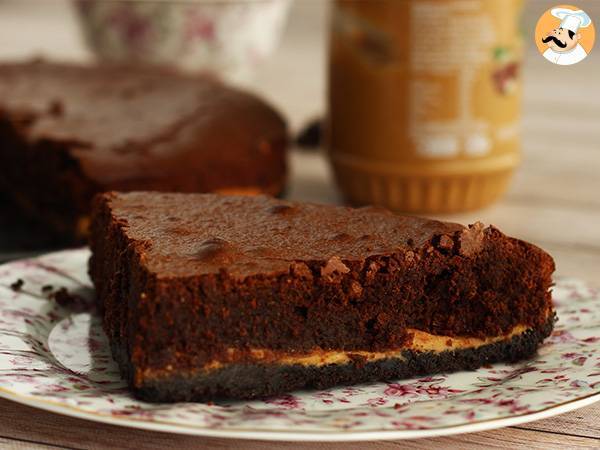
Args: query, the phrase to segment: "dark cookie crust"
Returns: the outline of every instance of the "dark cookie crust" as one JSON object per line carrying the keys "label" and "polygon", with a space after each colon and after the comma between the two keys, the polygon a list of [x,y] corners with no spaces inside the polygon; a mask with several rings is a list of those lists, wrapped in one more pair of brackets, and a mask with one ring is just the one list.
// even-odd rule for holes
{"label": "dark cookie crust", "polygon": [[[349,385],[383,380],[404,379],[426,374],[443,373],[465,370],[473,370],[483,365],[501,362],[516,362],[533,356],[541,342],[552,332],[554,321],[553,317],[540,329],[527,331],[506,341],[490,344],[477,348],[437,353],[407,351],[403,352],[403,359],[393,358],[362,364],[358,361],[344,365],[334,364],[320,367],[296,365],[280,366],[276,365],[236,364],[209,374],[188,378],[174,376],[164,380],[148,380],[141,386],[132,385],[134,395],[142,400],[150,402],[176,402],[217,400],[223,398],[250,399],[269,397],[300,389],[324,389],[340,385]],[[131,370],[125,369],[122,375],[127,379],[131,379]],[[129,362],[122,360],[121,367],[126,368]]]}
{"label": "dark cookie crust", "polygon": [[146,190],[170,192],[226,192],[278,194],[283,191],[286,175],[287,128],[283,119],[274,109],[259,98],[206,77],[189,77],[166,70],[123,66],[83,66],[35,62],[0,65],[0,187],[26,214],[43,222],[59,237],[69,241],[80,241],[87,232],[91,200],[96,193],[111,190]]}

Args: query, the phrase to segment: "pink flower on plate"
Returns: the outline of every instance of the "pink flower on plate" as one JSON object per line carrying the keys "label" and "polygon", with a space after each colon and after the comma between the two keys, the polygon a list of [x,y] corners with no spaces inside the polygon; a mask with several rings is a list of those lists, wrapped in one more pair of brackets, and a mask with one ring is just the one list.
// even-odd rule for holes
{"label": "pink flower on plate", "polygon": [[546,345],[550,344],[565,343],[570,343],[578,341],[573,334],[566,330],[555,330],[552,334],[546,341]]}
{"label": "pink flower on plate", "polygon": [[376,398],[372,398],[368,399],[366,403],[370,406],[375,407],[386,405],[387,401],[385,398],[381,397],[374,397]]}
{"label": "pink flower on plate", "polygon": [[194,9],[190,9],[186,17],[186,22],[184,28],[184,37],[186,41],[191,41],[197,39],[211,42],[215,40],[216,36],[216,28],[214,19],[203,13]]}
{"label": "pink flower on plate", "polygon": [[355,387],[351,387],[351,386],[342,389],[342,393],[347,396],[352,396],[357,395],[363,392],[363,390]]}
{"label": "pink flower on plate", "polygon": [[473,410],[469,410],[464,416],[467,420],[471,421],[475,418],[476,414]]}
{"label": "pink flower on plate", "polygon": [[57,384],[52,384],[44,387],[45,391],[48,392],[58,393],[62,392],[66,392],[72,390],[70,389],[72,388]]}
{"label": "pink flower on plate", "polygon": [[23,355],[19,355],[8,359],[9,364],[15,366],[21,366],[30,365],[33,359],[32,357]]}
{"label": "pink flower on plate", "polygon": [[276,398],[265,400],[265,403],[268,404],[280,407],[287,410],[296,409],[301,409],[302,407],[301,400],[300,402],[299,398],[288,394],[289,395],[284,395]]}
{"label": "pink flower on plate", "polygon": [[391,425],[398,429],[413,430],[426,429],[427,427],[425,426],[416,424],[407,420],[403,421],[394,420],[390,422]]}
{"label": "pink flower on plate", "polygon": [[422,395],[431,398],[443,398],[448,397],[449,394],[460,393],[464,391],[436,385],[426,386],[410,384],[404,384],[392,383],[385,389],[384,394],[388,396],[406,396],[413,397]]}
{"label": "pink flower on plate", "polygon": [[385,396],[413,396],[417,394],[417,390],[414,385],[408,384],[403,384],[393,383],[388,385],[384,392]]}
{"label": "pink flower on plate", "polygon": [[497,404],[498,406],[509,409],[510,413],[523,413],[528,412],[529,406],[530,405],[519,405],[516,400],[512,399],[508,400],[500,400]]}
{"label": "pink flower on plate", "polygon": [[569,293],[568,298],[570,300],[580,300],[584,298],[584,297],[581,293],[576,290],[574,290]]}
{"label": "pink flower on plate", "polygon": [[108,24],[113,26],[123,39],[126,42],[135,48],[139,48],[143,47],[149,36],[151,31],[151,22],[147,19],[141,16],[131,9],[131,5],[123,5],[114,10],[108,18]]}
{"label": "pink flower on plate", "polygon": [[575,365],[579,366],[583,366],[587,360],[587,357],[583,356],[576,358],[571,362]]}

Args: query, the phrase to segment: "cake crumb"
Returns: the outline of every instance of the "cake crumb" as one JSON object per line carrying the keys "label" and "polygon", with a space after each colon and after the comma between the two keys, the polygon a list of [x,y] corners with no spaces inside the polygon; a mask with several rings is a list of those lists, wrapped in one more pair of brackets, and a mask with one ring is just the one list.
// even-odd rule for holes
{"label": "cake crumb", "polygon": [[291,275],[310,280],[314,277],[310,269],[305,263],[299,262],[294,262],[290,264],[290,273]]}
{"label": "cake crumb", "polygon": [[377,262],[373,261],[372,260],[369,264],[367,269],[365,273],[365,279],[367,283],[369,283],[373,282],[380,268],[380,266]]}
{"label": "cake crumb", "polygon": [[64,113],[64,107],[63,103],[59,100],[54,99],[56,100],[51,101],[49,105],[48,111],[51,116],[58,117],[62,116]]}
{"label": "cake crumb", "polygon": [[317,148],[322,145],[323,135],[323,123],[322,119],[315,119],[306,125],[301,131],[296,138],[296,144],[301,148],[309,149],[313,149]]}
{"label": "cake crumb", "polygon": [[321,276],[328,281],[334,281],[337,277],[350,272],[350,268],[347,267],[338,256],[332,256],[321,269]]}
{"label": "cake crumb", "polygon": [[43,285],[41,288],[41,292],[43,293],[47,293],[53,290],[53,286],[51,285]]}
{"label": "cake crumb", "polygon": [[405,252],[405,256],[404,257],[405,261],[409,262],[413,262],[416,258],[416,256],[414,252],[409,250]]}
{"label": "cake crumb", "polygon": [[9,286],[15,292],[19,292],[21,291],[24,284],[25,284],[23,280],[19,278]]}
{"label": "cake crumb", "polygon": [[350,298],[356,299],[361,297],[363,292],[363,288],[359,282],[355,280],[353,280],[350,284],[349,294]]}
{"label": "cake crumb", "polygon": [[59,305],[66,308],[76,311],[84,311],[89,310],[92,306],[88,300],[81,296],[68,291],[65,287],[62,287],[50,294],[49,298],[55,301]]}
{"label": "cake crumb", "polygon": [[454,242],[452,238],[450,236],[446,235],[442,235],[439,239],[439,244],[440,249],[447,250],[452,250],[454,246]]}

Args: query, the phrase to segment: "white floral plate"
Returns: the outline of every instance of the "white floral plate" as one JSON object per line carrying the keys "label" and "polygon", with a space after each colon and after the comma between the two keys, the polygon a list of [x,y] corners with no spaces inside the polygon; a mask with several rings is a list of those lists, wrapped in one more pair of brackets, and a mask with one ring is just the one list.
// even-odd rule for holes
{"label": "white floral plate", "polygon": [[[572,279],[560,279],[553,290],[559,321],[553,334],[541,348],[535,359],[511,365],[499,364],[472,371],[317,391],[299,392],[264,401],[205,404],[147,404],[132,398],[118,375],[97,317],[92,313],[74,309],[75,305],[63,306],[48,298],[48,286],[63,287],[88,299],[92,299],[93,291],[86,273],[89,250],[81,249],[54,253],[35,259],[23,260],[0,266],[0,396],[38,408],[94,421],[160,431],[211,436],[273,440],[336,441],[417,438],[486,430],[550,417],[600,400],[600,292]],[[17,293],[9,286],[20,278],[24,283]]]}

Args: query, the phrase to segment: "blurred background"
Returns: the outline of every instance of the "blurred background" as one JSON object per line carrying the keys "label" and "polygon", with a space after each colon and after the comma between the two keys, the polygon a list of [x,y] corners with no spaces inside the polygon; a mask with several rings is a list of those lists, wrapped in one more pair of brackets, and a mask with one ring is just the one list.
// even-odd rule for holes
{"label": "blurred background", "polygon": [[[600,52],[598,48],[583,62],[567,68],[550,64],[539,55],[533,39],[535,25],[541,14],[556,3],[543,0],[526,0],[523,25],[525,47],[522,136],[523,160],[505,196],[491,206],[472,212],[456,214],[434,214],[438,218],[468,223],[478,220],[495,225],[508,234],[534,242],[550,252],[557,259],[559,275],[580,277],[600,286]],[[283,112],[295,134],[312,121],[326,116],[327,40],[331,2],[318,0],[297,0],[288,5],[291,9],[285,21],[286,11],[280,10],[282,34],[280,43],[261,43],[268,54],[252,74],[236,73],[232,81],[260,94]],[[1,0],[0,5],[0,59],[27,59],[39,55],[65,61],[90,61],[92,56],[85,42],[74,3],[67,1]],[[290,156],[291,176],[286,198],[326,203],[342,203],[342,198],[333,179],[323,149],[306,149],[292,148]],[[12,238],[5,226],[2,232],[3,260],[23,255],[11,246]],[[576,4],[600,22],[600,0],[581,0]]]}

